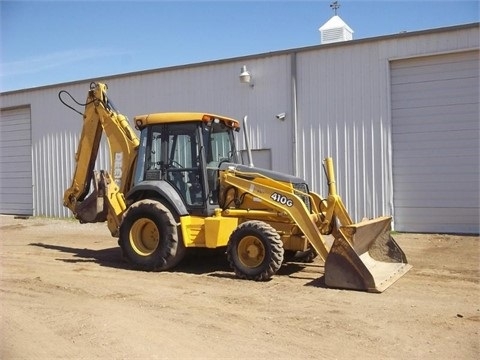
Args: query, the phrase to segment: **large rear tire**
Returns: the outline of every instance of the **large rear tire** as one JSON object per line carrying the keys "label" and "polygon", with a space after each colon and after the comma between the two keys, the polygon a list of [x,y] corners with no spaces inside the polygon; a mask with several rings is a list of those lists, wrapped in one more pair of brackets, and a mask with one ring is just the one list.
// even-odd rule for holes
{"label": "large rear tire", "polygon": [[283,261],[284,251],[280,236],[275,229],[266,223],[259,221],[248,221],[238,226],[236,230],[231,234],[227,248],[227,259],[238,277],[245,279],[259,281],[264,281],[268,280],[278,271],[281,266]]}
{"label": "large rear tire", "polygon": [[141,200],[130,206],[125,213],[120,227],[119,238],[119,244],[123,252],[124,257],[139,270],[152,271],[166,270],[175,266],[181,261],[185,253],[185,248],[179,239],[176,222],[170,210],[160,202],[153,200]]}

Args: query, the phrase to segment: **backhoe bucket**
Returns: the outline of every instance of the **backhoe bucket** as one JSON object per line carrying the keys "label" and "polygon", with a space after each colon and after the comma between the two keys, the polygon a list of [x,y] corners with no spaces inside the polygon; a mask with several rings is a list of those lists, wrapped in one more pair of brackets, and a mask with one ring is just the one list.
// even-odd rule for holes
{"label": "backhoe bucket", "polygon": [[358,290],[381,293],[407,272],[412,266],[408,264],[405,254],[390,235],[391,227],[391,217],[381,217],[375,219],[363,221],[359,223],[341,227],[339,236],[335,240],[325,262],[325,283],[328,287]]}

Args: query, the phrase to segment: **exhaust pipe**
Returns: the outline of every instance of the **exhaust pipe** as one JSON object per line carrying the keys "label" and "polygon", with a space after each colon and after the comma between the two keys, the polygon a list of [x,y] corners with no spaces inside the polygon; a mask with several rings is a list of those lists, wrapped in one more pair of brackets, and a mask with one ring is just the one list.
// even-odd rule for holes
{"label": "exhaust pipe", "polygon": [[250,167],[254,167],[252,156],[250,148],[249,140],[247,132],[248,128],[247,123],[248,116],[246,114],[243,119],[244,135],[244,137],[246,145],[247,154],[248,162],[248,166]]}

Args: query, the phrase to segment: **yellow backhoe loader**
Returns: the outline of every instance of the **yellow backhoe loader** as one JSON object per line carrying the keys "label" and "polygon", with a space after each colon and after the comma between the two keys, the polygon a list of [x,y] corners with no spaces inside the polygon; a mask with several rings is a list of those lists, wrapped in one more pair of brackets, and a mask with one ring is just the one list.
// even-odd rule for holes
{"label": "yellow backhoe loader", "polygon": [[[332,158],[325,159],[324,164],[329,186],[329,194],[325,199],[310,190],[303,179],[284,174],[240,164],[237,158],[234,136],[240,129],[240,123],[236,119],[205,113],[158,113],[134,117],[134,124],[141,134],[138,138],[125,116],[117,111],[107,96],[107,85],[100,83],[91,83],[83,115],[83,127],[76,155],[76,166],[71,187],[64,192],[64,203],[81,223],[107,222],[111,235],[116,237],[126,259],[136,268],[148,271],[171,269],[183,259],[187,248],[224,248],[230,265],[239,278],[260,281],[268,280],[279,270],[287,254],[312,252],[319,255],[325,262],[324,282],[327,287],[382,292],[411,268],[403,252],[390,235],[392,218],[384,217],[353,223],[336,190]],[[109,171],[93,171],[103,133],[110,149],[111,163]],[[333,245],[327,245],[325,235],[333,235]],[[63,91],[59,95],[60,100],[69,107],[62,99]]]}

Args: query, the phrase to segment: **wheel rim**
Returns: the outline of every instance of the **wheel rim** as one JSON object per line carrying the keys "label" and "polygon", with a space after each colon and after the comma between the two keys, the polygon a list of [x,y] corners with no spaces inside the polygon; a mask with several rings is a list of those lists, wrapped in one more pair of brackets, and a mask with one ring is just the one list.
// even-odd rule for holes
{"label": "wheel rim", "polygon": [[238,255],[239,259],[244,266],[248,267],[253,268],[257,267],[261,265],[265,258],[265,248],[263,244],[257,237],[253,236],[247,236],[240,240],[237,248],[238,250]]}
{"label": "wheel rim", "polygon": [[158,246],[159,242],[159,234],[158,229],[156,225],[152,220],[143,218],[136,221],[131,228],[130,233],[130,242],[133,249],[139,254],[143,256],[147,256],[152,254]]}

